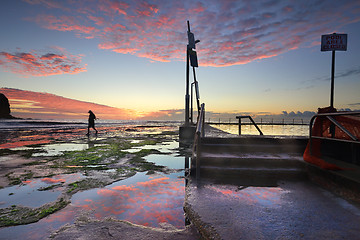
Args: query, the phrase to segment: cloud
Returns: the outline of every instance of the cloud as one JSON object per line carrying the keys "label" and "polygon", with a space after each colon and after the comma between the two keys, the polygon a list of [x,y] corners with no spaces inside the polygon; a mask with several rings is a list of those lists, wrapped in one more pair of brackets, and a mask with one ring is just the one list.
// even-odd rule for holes
{"label": "cloud", "polygon": [[356,107],[360,106],[360,103],[352,103],[347,105],[352,106]]}
{"label": "cloud", "polygon": [[290,2],[266,0],[258,1],[240,1],[194,0],[175,1],[157,0],[133,1],[128,0],[120,1],[110,0],[79,2],[69,0],[61,5],[56,1],[27,0],[27,2],[59,10],[49,15],[39,15],[31,19],[36,22],[42,27],[59,31],[67,31],[74,32],[77,37],[88,38],[96,38],[100,40],[99,48],[116,52],[122,54],[130,54],[156,61],[166,62],[173,61],[183,61],[187,43],[186,26],[186,21],[190,20],[191,26],[196,38],[201,40],[197,47],[200,66],[228,66],[248,63],[277,56],[288,51],[304,47],[313,47],[315,42],[319,44],[318,39],[321,34],[333,32],[346,25],[360,21],[360,1],[316,1],[310,2],[294,1]]}
{"label": "cloud", "polygon": [[70,54],[63,50],[59,52],[60,48],[53,49],[57,52],[43,53],[34,51],[28,52],[17,52],[13,53],[7,52],[0,52],[0,66],[9,71],[15,73],[20,74],[24,76],[46,76],[62,74],[75,74],[87,71],[86,70],[86,65],[81,64],[82,55],[74,55]]}
{"label": "cloud", "polygon": [[337,74],[336,73],[336,78],[341,78],[350,76],[359,75],[360,73],[360,66],[355,67],[350,69],[348,69]]}
{"label": "cloud", "polygon": [[[323,76],[311,79],[305,80],[301,82],[302,85],[303,86],[292,90],[300,90],[307,89],[311,89],[315,87],[317,82],[330,81],[331,79],[332,78],[328,75],[325,75]],[[355,76],[360,74],[360,66],[356,66],[340,71],[337,72],[334,77],[336,82],[336,79],[344,78],[349,77]]]}
{"label": "cloud", "polygon": [[88,110],[90,109],[101,119],[132,119],[137,118],[137,112],[131,110],[116,108],[108,106],[66,98],[48,93],[42,93],[22,90],[9,88],[0,88],[0,92],[4,94],[9,100],[12,114],[19,117],[46,118],[66,118],[75,119],[86,118]]}

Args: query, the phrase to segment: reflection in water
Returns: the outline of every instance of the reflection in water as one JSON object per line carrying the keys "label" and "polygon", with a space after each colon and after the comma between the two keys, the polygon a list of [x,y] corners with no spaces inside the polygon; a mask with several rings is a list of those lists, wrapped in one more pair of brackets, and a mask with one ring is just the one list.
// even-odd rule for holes
{"label": "reflection in water", "polygon": [[[169,223],[178,228],[185,228],[183,205],[185,192],[184,181],[184,159],[174,155],[178,148],[178,142],[174,141],[155,145],[159,151],[168,155],[149,155],[147,160],[170,168],[183,169],[175,173],[167,174],[146,175],[146,173],[138,173],[132,177],[112,184],[103,188],[92,189],[74,194],[71,199],[71,204],[63,209],[48,216],[35,223],[17,226],[0,228],[0,239],[45,239],[50,233],[66,224],[73,224],[76,218],[87,212],[90,216],[100,219],[111,216],[123,220],[127,220],[141,225],[159,227],[163,221]],[[1,189],[0,196],[0,209],[15,204],[21,204],[26,206],[35,207],[57,199],[61,191],[62,186],[84,178],[83,174],[61,175],[39,179],[32,179],[23,183],[23,185]],[[47,145],[46,152],[68,150],[96,146],[94,139],[85,137],[85,129],[66,129],[53,131],[24,131],[11,138],[9,144],[1,142],[0,147],[9,148],[22,147],[36,143],[48,143],[62,140],[68,143]],[[107,137],[127,135],[127,131],[122,131],[125,127],[109,127],[99,128],[99,133]],[[154,134],[160,131],[171,130],[175,127],[142,128]],[[50,190],[44,191],[39,190],[54,185],[60,185]],[[73,139],[82,139],[86,141],[78,141]],[[143,134],[143,132],[136,132],[136,134]],[[84,143],[79,145],[76,141]],[[153,149],[154,145],[148,147]]]}
{"label": "reflection in water", "polygon": [[183,157],[176,157],[172,155],[167,155],[153,154],[148,156],[147,155],[146,159],[148,162],[152,162],[156,164],[157,165],[165,166],[171,169],[184,169],[184,162]]}
{"label": "reflection in water", "polygon": [[180,178],[181,173],[175,173],[167,175],[147,175],[144,173],[137,173],[136,175],[128,179],[114,183],[102,189],[94,189],[78,193],[73,196],[72,201],[73,206],[91,211],[97,219],[101,219],[108,216],[113,216],[118,219],[127,220],[134,223],[148,226],[159,227],[161,222],[167,222],[179,228],[184,228],[184,213],[182,208],[185,190],[184,185],[184,180]]}
{"label": "reflection in water", "polygon": [[228,186],[220,185],[207,185],[205,187],[220,193],[225,197],[230,197],[239,199],[242,202],[248,204],[260,204],[269,207],[275,207],[280,205],[282,195],[289,192],[289,191],[283,189],[279,187],[244,187],[232,188]]}
{"label": "reflection in water", "polygon": [[[263,133],[265,135],[286,136],[308,136],[309,132],[309,126],[307,125],[259,125],[259,127]],[[223,125],[219,124],[221,125],[211,125],[214,127],[229,133],[238,135],[239,131],[239,129],[238,125]],[[241,130],[242,134],[247,135],[259,135],[259,133],[256,128],[252,125],[242,125]]]}
{"label": "reflection in water", "polygon": [[[143,149],[151,149],[156,150],[160,152],[165,154],[169,154],[173,152],[173,148],[174,149],[178,147],[178,142],[174,141],[170,142],[167,142],[159,144],[153,145],[146,145],[139,147],[135,147],[125,150],[126,151],[131,153],[135,153],[140,151]],[[132,143],[139,143],[140,141],[133,140]]]}
{"label": "reflection in water", "polygon": [[68,184],[77,181],[84,177],[79,172],[74,174],[69,174],[59,175],[49,178],[49,177],[24,181],[23,184],[0,189],[0,207],[3,208],[9,207],[12,205],[20,205],[34,208],[39,207],[44,204],[54,201],[60,196],[62,189],[56,188],[51,191],[44,191],[40,190],[55,184],[66,183]]}
{"label": "reflection in water", "polygon": [[[160,227],[162,222],[167,222],[178,228],[184,228],[185,217],[184,216],[183,205],[185,192],[183,172],[179,172],[170,174],[147,175],[143,172],[137,174],[130,178],[116,182],[103,188],[93,189],[74,194],[71,200],[71,204],[65,208],[43,219],[36,223],[4,228],[0,229],[0,239],[42,239],[48,236],[52,232],[65,224],[73,224],[77,217],[87,212],[91,216],[100,219],[111,216],[121,220],[125,220],[145,226]],[[52,180],[45,178],[36,183],[48,183],[63,179],[67,176],[63,176]]]}
{"label": "reflection in water", "polygon": [[88,144],[67,143],[66,143],[61,143],[57,144],[49,144],[44,146],[38,149],[44,150],[45,152],[36,153],[32,154],[33,157],[44,156],[56,156],[61,154],[62,152],[67,151],[78,151],[85,150],[88,148]]}

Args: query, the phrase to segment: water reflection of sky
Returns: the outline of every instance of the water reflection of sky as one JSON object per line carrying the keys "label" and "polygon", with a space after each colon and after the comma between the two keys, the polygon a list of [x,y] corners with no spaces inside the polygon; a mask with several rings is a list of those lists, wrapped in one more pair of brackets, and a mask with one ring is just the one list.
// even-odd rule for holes
{"label": "water reflection of sky", "polygon": [[70,174],[58,175],[50,178],[50,177],[28,180],[23,182],[23,184],[0,189],[0,208],[5,208],[14,205],[19,205],[36,208],[42,205],[56,200],[61,193],[61,189],[54,189],[50,191],[41,191],[41,189],[57,184],[65,183],[68,184],[77,181],[83,177],[79,172],[74,174]]}
{"label": "water reflection of sky", "polygon": [[[147,226],[159,227],[162,222],[167,222],[178,228],[185,228],[185,221],[183,207],[185,189],[183,176],[184,171],[168,174],[145,175],[147,173],[138,173],[132,177],[112,184],[103,188],[93,189],[76,193],[72,196],[71,204],[61,210],[50,215],[36,223],[10,227],[0,228],[0,239],[45,239],[50,233],[66,224],[72,224],[78,216],[87,212],[93,217],[100,219],[111,216],[120,219]],[[32,179],[25,182],[21,185],[0,189],[0,209],[13,205],[22,205],[32,207],[37,207],[45,203],[56,200],[60,194],[61,186],[45,191],[38,191],[42,188],[63,183],[68,184],[83,178],[82,174],[57,175],[53,177],[38,179]],[[53,131],[34,131],[24,132],[9,139],[8,143],[0,143],[0,148],[26,148],[28,144],[46,143],[42,146],[46,156],[55,155],[63,151],[84,149],[90,147],[88,139],[84,137],[84,129],[66,129]],[[146,161],[176,169],[184,169],[184,158],[175,156],[178,146],[177,140],[160,144],[141,147],[135,150],[148,149],[158,149],[162,154],[147,155]],[[108,137],[128,134],[124,127],[98,127],[99,132],[98,141],[102,135]],[[157,128],[137,128],[135,134],[148,132],[155,133],[167,130],[174,130],[174,126]],[[65,143],[47,144],[59,140],[63,141],[72,140]]]}
{"label": "water reflection of sky", "polygon": [[[173,141],[171,142],[167,142],[159,144],[153,145],[146,145],[139,147],[135,147],[125,150],[128,152],[135,153],[140,151],[143,149],[152,149],[157,150],[162,153],[172,153],[174,148],[175,149],[178,148],[178,144],[179,145],[177,141]],[[138,143],[141,141],[133,140],[132,143]]]}
{"label": "water reflection of sky", "polygon": [[179,173],[152,175],[146,175],[146,173],[138,173],[130,178],[116,182],[103,188],[92,189],[74,194],[71,200],[72,203],[65,208],[43,219],[36,223],[10,227],[0,229],[0,239],[43,239],[49,236],[50,233],[67,223],[73,224],[77,216],[85,213],[92,217],[99,219],[111,216],[121,220],[126,220],[138,224],[146,226],[159,227],[162,222],[166,222],[171,224],[178,228],[185,228],[185,223],[183,205],[185,192],[184,179],[179,177],[184,173]]}
{"label": "water reflection of sky", "polygon": [[208,188],[219,193],[223,194],[224,197],[229,197],[238,199],[242,202],[246,204],[259,204],[263,205],[267,207],[274,207],[279,206],[282,200],[282,195],[289,192],[289,191],[283,189],[279,187],[252,187],[236,188],[232,188],[228,186],[218,185],[213,185],[209,186],[205,186]]}
{"label": "water reflection of sky", "polygon": [[172,155],[167,155],[154,154],[147,156],[146,159],[148,162],[152,162],[156,164],[157,165],[165,166],[171,169],[183,169],[185,168],[184,164],[184,157],[176,157]]}
{"label": "water reflection of sky", "polygon": [[175,173],[167,175],[147,175],[144,173],[137,173],[136,175],[123,181],[119,181],[101,189],[93,189],[75,194],[72,198],[72,206],[91,211],[96,218],[101,219],[105,217],[112,216],[122,220],[127,220],[134,223],[148,226],[159,227],[159,223],[166,222],[180,228],[184,228],[184,214],[183,209],[184,193],[185,189],[184,184],[184,180],[179,177],[182,173]]}

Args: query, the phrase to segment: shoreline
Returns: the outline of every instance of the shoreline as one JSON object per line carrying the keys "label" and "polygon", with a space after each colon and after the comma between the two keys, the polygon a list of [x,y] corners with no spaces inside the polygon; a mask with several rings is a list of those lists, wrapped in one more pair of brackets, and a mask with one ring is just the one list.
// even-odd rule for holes
{"label": "shoreline", "polygon": [[[100,188],[121,180],[127,179],[139,172],[146,172],[150,174],[158,173],[167,174],[178,171],[149,162],[144,159],[152,154],[166,155],[170,153],[162,152],[158,146],[176,141],[178,133],[177,128],[173,126],[152,127],[154,126],[132,126],[104,127],[98,136],[92,135],[88,138],[79,133],[84,129],[72,130],[64,135],[63,130],[50,129],[38,130],[48,137],[49,142],[36,145],[25,145],[19,148],[7,149],[0,149],[0,163],[1,167],[0,176],[2,189],[6,189],[13,185],[26,186],[30,184],[41,184],[45,181],[52,181],[44,191],[48,193],[62,191],[55,201],[49,202],[39,207],[32,208],[14,205],[0,210],[0,222],[2,227],[29,223],[37,221],[55,213],[69,204],[73,195],[78,192],[82,192],[88,189]],[[59,151],[54,155],[47,155],[45,146],[79,146],[83,144],[88,145],[84,150],[77,149],[69,151]],[[81,173],[83,177],[75,181],[59,180],[57,176],[70,174]],[[198,239],[190,237],[186,226],[180,235],[188,236],[180,239]],[[178,235],[179,231],[164,231],[165,235]],[[35,137],[25,134],[18,139]],[[133,227],[132,231],[143,231],[137,227]],[[183,150],[177,148],[178,155]],[[134,152],[129,149],[140,149]],[[53,137],[60,135],[60,138]]]}

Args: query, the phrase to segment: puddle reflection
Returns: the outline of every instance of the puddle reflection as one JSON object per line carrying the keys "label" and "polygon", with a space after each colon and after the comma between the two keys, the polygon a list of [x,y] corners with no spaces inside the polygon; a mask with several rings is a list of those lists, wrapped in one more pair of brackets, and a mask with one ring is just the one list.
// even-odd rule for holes
{"label": "puddle reflection", "polygon": [[60,196],[62,188],[55,188],[50,191],[41,191],[43,189],[56,184],[66,183],[68,184],[77,181],[84,177],[79,173],[74,174],[59,175],[49,178],[49,177],[24,181],[23,184],[0,189],[0,208],[4,208],[9,207],[13,205],[20,205],[34,208],[39,207],[44,204],[54,201]]}
{"label": "puddle reflection", "polygon": [[[150,149],[157,150],[162,153],[166,154],[167,153],[172,153],[174,148],[175,149],[178,148],[179,144],[177,141],[171,141],[173,142],[169,142],[153,145],[146,145],[139,147],[134,147],[126,150],[127,152],[134,153],[141,151],[143,149]],[[132,143],[138,143],[141,141],[133,140]]]}
{"label": "puddle reflection", "polygon": [[165,166],[171,169],[184,169],[184,157],[177,157],[170,155],[163,155],[157,154],[153,154],[148,156],[147,155],[146,159],[148,162],[152,162],[156,164],[157,165]]}
{"label": "puddle reflection", "polygon": [[210,189],[223,194],[223,196],[228,197],[236,198],[243,202],[247,204],[260,204],[269,207],[274,207],[279,206],[282,202],[282,195],[289,192],[289,191],[283,189],[279,187],[243,187],[245,188],[238,187],[238,188],[226,186],[220,186],[213,185],[205,187]]}
{"label": "puddle reflection", "polygon": [[43,152],[37,153],[32,154],[33,157],[44,156],[56,156],[61,154],[62,152],[67,151],[78,151],[85,150],[87,149],[89,145],[87,144],[66,143],[65,143],[61,143],[57,144],[49,144],[44,146],[40,148],[38,148],[47,152]]}
{"label": "puddle reflection", "polygon": [[147,175],[144,173],[137,173],[136,175],[128,179],[114,183],[102,189],[93,189],[75,194],[72,198],[72,206],[81,208],[92,211],[94,216],[99,219],[109,216],[113,216],[118,219],[125,220],[138,224],[146,226],[159,227],[161,222],[167,222],[178,228],[184,228],[184,214],[182,206],[183,205],[185,190],[184,183],[184,179],[179,178],[183,173],[175,173],[167,175]]}

